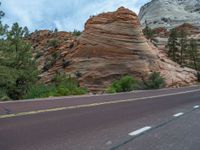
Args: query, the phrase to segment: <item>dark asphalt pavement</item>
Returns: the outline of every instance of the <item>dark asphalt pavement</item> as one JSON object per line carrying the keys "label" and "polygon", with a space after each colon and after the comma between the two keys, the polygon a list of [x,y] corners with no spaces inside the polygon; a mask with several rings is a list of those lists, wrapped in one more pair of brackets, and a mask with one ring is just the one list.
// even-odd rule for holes
{"label": "dark asphalt pavement", "polygon": [[[188,88],[159,90],[157,91],[144,91],[133,93],[128,93],[113,95],[68,98],[64,98],[53,100],[43,100],[24,102],[4,103],[0,103],[1,112],[0,116],[6,114],[5,108],[15,113],[37,110],[53,108],[66,106],[70,106],[112,101],[140,98],[145,97],[163,95],[156,98],[148,98],[132,101],[88,107],[75,109],[50,112],[0,119],[0,150],[107,150],[118,147],[117,149],[124,150],[200,150],[200,112],[199,108],[194,108],[194,106],[200,105],[200,91],[199,87],[188,87]],[[143,133],[137,137],[131,136],[128,134],[146,126],[150,126],[155,129]],[[172,116],[181,112],[185,114],[179,117]],[[178,93],[180,94],[168,95],[165,94]]]}

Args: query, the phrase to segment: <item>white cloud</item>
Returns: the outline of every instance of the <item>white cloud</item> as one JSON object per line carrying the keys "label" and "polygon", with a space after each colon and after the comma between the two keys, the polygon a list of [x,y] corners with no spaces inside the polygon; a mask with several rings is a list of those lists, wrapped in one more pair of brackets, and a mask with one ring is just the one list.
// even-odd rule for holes
{"label": "white cloud", "polygon": [[9,24],[11,24],[14,22],[19,22],[23,26],[28,26],[31,30],[40,29],[52,29],[56,27],[60,30],[64,30],[68,31],[70,30],[77,29],[82,30],[85,22],[91,15],[95,15],[99,13],[108,11],[112,11],[116,10],[119,6],[124,6],[131,9],[136,12],[139,12],[139,7],[143,4],[149,0],[55,0],[2,0],[2,7],[6,14],[4,21]]}

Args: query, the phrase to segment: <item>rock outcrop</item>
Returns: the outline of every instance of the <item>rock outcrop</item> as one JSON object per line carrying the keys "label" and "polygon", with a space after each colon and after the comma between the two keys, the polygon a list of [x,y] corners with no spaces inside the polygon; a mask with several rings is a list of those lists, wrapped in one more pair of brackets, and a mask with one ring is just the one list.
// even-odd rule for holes
{"label": "rock outcrop", "polygon": [[152,1],[148,3],[143,6],[140,11],[139,16],[142,25],[145,26],[145,21],[152,28],[164,27],[168,29],[178,26],[184,23],[189,23],[195,26],[196,26],[200,27],[200,0],[150,0]]}
{"label": "rock outcrop", "polygon": [[[42,74],[42,78],[46,80],[50,78],[54,72],[64,72],[73,76],[78,74],[78,78],[81,86],[88,87],[92,91],[103,91],[113,81],[122,77],[122,76],[127,74],[132,75],[141,80],[146,78],[151,73],[155,71],[161,72],[161,75],[165,78],[168,87],[173,87],[186,85],[194,83],[196,79],[194,70],[187,68],[181,68],[179,65],[168,59],[144,37],[138,17],[135,13],[125,8],[121,7],[117,11],[105,13],[90,18],[85,25],[85,29],[81,35],[81,36],[71,42],[62,43],[68,45],[72,42],[74,46],[70,48],[70,46],[62,49],[62,60],[55,63],[52,68]],[[63,67],[63,59],[69,62],[67,66]]]}

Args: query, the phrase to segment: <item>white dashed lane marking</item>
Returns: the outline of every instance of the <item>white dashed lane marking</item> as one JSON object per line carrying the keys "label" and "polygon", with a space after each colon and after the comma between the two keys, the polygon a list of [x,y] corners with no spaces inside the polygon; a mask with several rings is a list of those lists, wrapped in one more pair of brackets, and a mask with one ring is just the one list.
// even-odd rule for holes
{"label": "white dashed lane marking", "polygon": [[185,114],[182,112],[172,115],[175,117],[179,117]]}
{"label": "white dashed lane marking", "polygon": [[199,105],[198,105],[197,105],[192,108],[197,109],[200,107]]}
{"label": "white dashed lane marking", "polygon": [[135,136],[143,133],[151,129],[153,127],[147,126],[145,127],[144,127],[128,134],[131,136]]}

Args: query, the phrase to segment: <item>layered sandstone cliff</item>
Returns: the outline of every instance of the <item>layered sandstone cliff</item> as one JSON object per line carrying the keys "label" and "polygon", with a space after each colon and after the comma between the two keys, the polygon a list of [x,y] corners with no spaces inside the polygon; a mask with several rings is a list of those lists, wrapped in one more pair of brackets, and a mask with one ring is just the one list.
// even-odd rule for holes
{"label": "layered sandstone cliff", "polygon": [[[167,86],[181,86],[194,83],[196,79],[194,70],[187,68],[182,68],[177,64],[168,59],[155,47],[151,43],[147,41],[143,35],[141,26],[137,16],[134,12],[122,7],[114,12],[104,13],[90,18],[85,25],[85,29],[81,35],[81,36],[73,40],[73,47],[65,47],[65,44],[70,46],[69,42],[63,42],[63,48],[59,48],[61,51],[61,59],[56,62],[48,71],[44,72],[41,76],[44,80],[48,80],[51,76],[57,72],[64,72],[73,76],[78,72],[79,74],[78,78],[81,85],[87,87],[93,91],[103,90],[114,80],[118,79],[127,74],[132,75],[141,80],[146,78],[151,73],[155,71],[161,72],[161,74],[166,80]],[[63,60],[69,61],[67,66],[63,67]]]}

